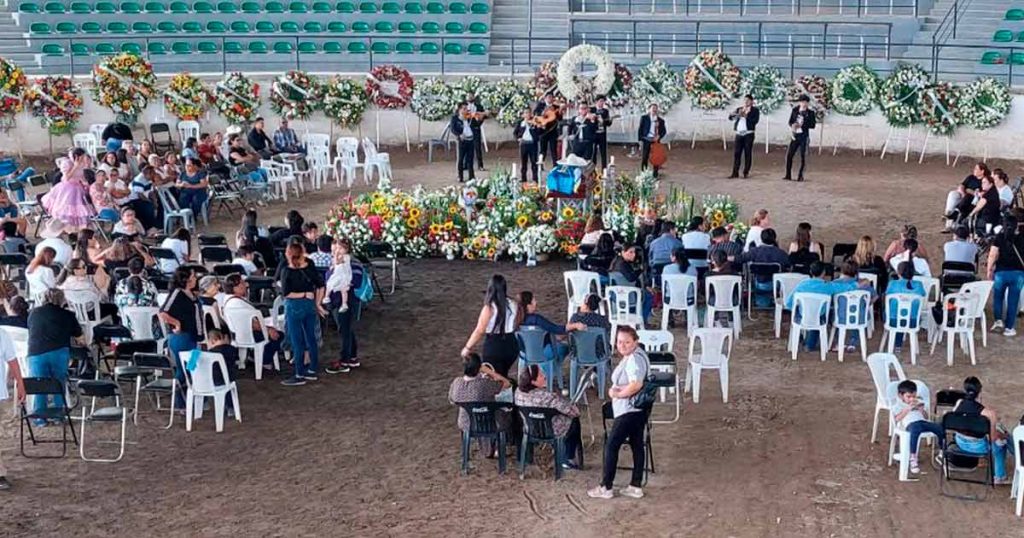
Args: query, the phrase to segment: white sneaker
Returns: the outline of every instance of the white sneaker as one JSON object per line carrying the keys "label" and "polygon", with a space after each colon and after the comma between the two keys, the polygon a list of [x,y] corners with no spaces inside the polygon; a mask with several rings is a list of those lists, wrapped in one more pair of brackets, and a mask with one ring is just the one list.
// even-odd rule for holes
{"label": "white sneaker", "polygon": [[612,489],[606,488],[600,485],[587,491],[588,496],[591,498],[607,499],[611,499],[614,497],[614,493]]}
{"label": "white sneaker", "polygon": [[1008,337],[1015,336],[1017,333],[1015,329],[1008,328],[1003,331],[1003,335]]}
{"label": "white sneaker", "polygon": [[917,456],[910,459],[909,468],[910,473],[915,475],[920,474],[920,470]]}
{"label": "white sneaker", "polygon": [[638,499],[643,497],[644,493],[642,489],[638,487],[631,486],[627,486],[619,491],[620,494],[626,497],[634,498]]}
{"label": "white sneaker", "polygon": [[997,332],[1004,329],[1004,325],[1003,321],[999,320],[995,320],[993,324],[990,329],[991,332]]}

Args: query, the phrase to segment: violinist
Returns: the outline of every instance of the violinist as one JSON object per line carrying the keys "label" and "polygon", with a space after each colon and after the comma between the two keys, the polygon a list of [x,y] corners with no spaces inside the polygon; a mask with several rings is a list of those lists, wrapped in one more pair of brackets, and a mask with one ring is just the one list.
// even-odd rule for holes
{"label": "violinist", "polygon": [[[638,131],[638,139],[642,146],[641,159],[642,157],[641,170],[647,169],[649,162],[652,143],[659,143],[667,133],[664,119],[658,115],[658,105],[652,102],[648,107],[648,114],[641,118]],[[654,176],[657,177],[659,172],[659,167],[654,167]]]}
{"label": "violinist", "polygon": [[529,166],[533,181],[538,183],[538,166],[537,168],[539,142],[542,132],[540,128],[535,125],[535,118],[532,110],[528,108],[523,111],[521,121],[514,131],[514,137],[519,142],[521,165],[521,182],[527,182],[527,167]]}
{"label": "violinist", "polygon": [[[539,151],[540,159],[542,162],[545,156],[550,156],[552,166],[558,161],[557,146],[561,114],[552,94],[548,93],[544,97],[542,102],[538,104],[534,111],[535,119],[543,131],[540,138]],[[541,121],[544,116],[545,122]]]}
{"label": "violinist", "polygon": [[729,119],[733,121],[735,134],[733,168],[729,178],[737,178],[742,155],[744,161],[743,178],[748,177],[751,166],[756,125],[759,121],[759,110],[754,104],[753,95],[747,94],[744,98],[743,106],[737,108],[733,113],[729,115]]}
{"label": "violinist", "polygon": [[578,106],[576,115],[570,124],[570,138],[572,142],[573,153],[579,157],[589,161],[593,159],[594,155],[594,147],[597,140],[597,130],[600,121],[597,116],[586,103],[581,102]]}
{"label": "violinist", "polygon": [[[451,134],[457,137],[458,143],[457,163],[458,179],[460,183],[464,181],[464,172],[468,170],[468,179],[472,181],[475,177],[473,164],[474,158],[476,136],[474,131],[479,132],[479,120],[474,118],[468,111],[467,103],[460,101],[456,113],[452,116],[449,127]],[[474,122],[477,126],[474,130]]]}
{"label": "violinist", "polygon": [[791,130],[791,140],[786,159],[786,173],[782,180],[792,180],[791,171],[795,154],[800,153],[800,166],[796,181],[804,182],[804,174],[806,154],[809,143],[809,130],[816,128],[816,119],[815,112],[809,108],[810,104],[810,99],[808,95],[804,94],[799,97],[797,106],[792,109],[788,123]]}
{"label": "violinist", "polygon": [[595,105],[590,111],[597,116],[597,128],[595,144],[595,156],[599,152],[601,156],[601,170],[607,168],[608,160],[608,156],[607,129],[612,123],[610,112],[607,106],[607,101],[606,97],[602,95],[597,97]]}
{"label": "violinist", "polygon": [[478,98],[471,92],[467,92],[465,98],[468,113],[472,115],[475,120],[473,128],[474,140],[474,149],[477,165],[480,171],[484,171],[483,154],[483,147],[482,124],[485,118],[484,109]]}

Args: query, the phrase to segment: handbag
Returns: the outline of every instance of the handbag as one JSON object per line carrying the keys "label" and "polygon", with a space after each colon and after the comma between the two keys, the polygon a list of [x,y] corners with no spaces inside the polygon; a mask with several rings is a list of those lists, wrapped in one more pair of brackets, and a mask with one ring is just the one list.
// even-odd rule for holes
{"label": "handbag", "polygon": [[650,371],[650,366],[645,355],[642,363],[643,363],[645,374],[643,377],[644,381],[640,390],[630,397],[630,405],[635,408],[646,411],[652,408],[656,400],[656,396],[658,388],[655,384],[655,377]]}

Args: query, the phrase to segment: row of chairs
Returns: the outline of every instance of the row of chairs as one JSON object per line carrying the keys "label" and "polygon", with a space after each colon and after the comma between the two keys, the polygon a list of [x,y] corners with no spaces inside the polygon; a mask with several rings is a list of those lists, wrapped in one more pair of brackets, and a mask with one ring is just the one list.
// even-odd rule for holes
{"label": "row of chairs", "polygon": [[236,2],[227,0],[214,3],[206,0],[197,0],[191,4],[178,0],[169,2],[155,1],[140,2],[128,0],[121,2],[99,1],[94,4],[84,1],[73,1],[68,4],[58,1],[47,2],[41,6],[35,2],[21,2],[18,11],[29,14],[43,13],[48,14],[137,14],[141,13],[154,14],[185,14],[189,13],[204,14],[222,13],[227,14],[243,13],[248,14],[266,13],[271,14],[291,13],[296,14],[314,13],[323,14],[337,13],[342,14],[380,14],[422,14],[441,15],[447,13],[457,15],[487,15],[491,7],[485,2],[468,3],[455,1],[445,3],[434,1],[423,3],[414,1],[406,2],[404,6],[395,1],[375,2],[364,1],[357,4],[346,0],[333,4],[323,1],[309,3],[302,1],[283,2],[274,0],[262,3],[251,1]]}

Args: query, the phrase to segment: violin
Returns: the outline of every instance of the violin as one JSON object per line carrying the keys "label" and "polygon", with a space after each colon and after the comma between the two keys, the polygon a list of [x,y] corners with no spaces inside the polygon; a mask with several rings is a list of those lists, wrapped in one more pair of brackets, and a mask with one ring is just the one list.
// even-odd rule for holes
{"label": "violin", "polygon": [[488,113],[484,112],[470,112],[467,110],[462,113],[462,118],[465,120],[471,120],[475,121],[482,122],[488,117]]}

